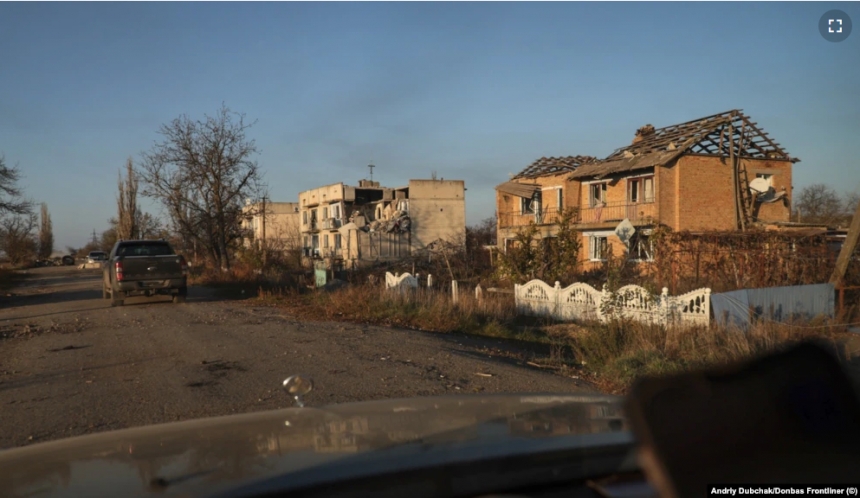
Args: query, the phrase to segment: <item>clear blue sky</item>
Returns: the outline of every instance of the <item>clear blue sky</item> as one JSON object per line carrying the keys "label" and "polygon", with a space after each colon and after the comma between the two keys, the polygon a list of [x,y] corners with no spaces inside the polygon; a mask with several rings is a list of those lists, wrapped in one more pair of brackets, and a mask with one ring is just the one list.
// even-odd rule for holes
{"label": "clear blue sky", "polygon": [[93,230],[103,231],[115,210],[116,175],[129,155],[136,158],[156,140],[158,127],[184,113],[195,119],[215,112],[222,103],[258,122],[250,131],[261,151],[258,156],[275,201],[294,201],[301,190],[340,181],[352,183],[366,176],[368,161],[376,163],[375,178],[392,187],[430,174],[466,180],[468,222],[473,223],[493,214],[494,186],[539,157],[582,154],[602,156],[630,142],[637,127],[649,123],[659,127],[741,107],[792,154],[803,161],[795,166],[795,188],[822,181],[842,191],[860,188],[860,29],[843,43],[828,43],[818,34],[817,21],[826,10],[839,7],[860,23],[859,3],[161,3],[0,3],[0,154],[23,170],[27,194],[50,205],[57,247],[84,245]]}

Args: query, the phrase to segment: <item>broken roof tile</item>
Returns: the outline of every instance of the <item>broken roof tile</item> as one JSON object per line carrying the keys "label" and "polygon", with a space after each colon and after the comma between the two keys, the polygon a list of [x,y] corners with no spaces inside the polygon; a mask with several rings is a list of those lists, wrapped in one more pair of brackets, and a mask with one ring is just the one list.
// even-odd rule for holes
{"label": "broken roof tile", "polygon": [[[798,158],[793,158],[740,110],[732,110],[723,113],[657,129],[649,124],[639,128],[633,141],[630,145],[618,149],[604,159],[575,170],[569,178],[600,177],[615,173],[636,170],[665,164],[685,153],[701,154],[728,157],[730,150],[730,143],[735,144],[734,152],[739,158],[776,159],[799,162]],[[729,136],[730,127],[733,141]]]}
{"label": "broken roof tile", "polygon": [[533,178],[575,171],[581,165],[596,161],[596,157],[577,155],[579,156],[555,157],[542,157],[534,162],[511,179]]}

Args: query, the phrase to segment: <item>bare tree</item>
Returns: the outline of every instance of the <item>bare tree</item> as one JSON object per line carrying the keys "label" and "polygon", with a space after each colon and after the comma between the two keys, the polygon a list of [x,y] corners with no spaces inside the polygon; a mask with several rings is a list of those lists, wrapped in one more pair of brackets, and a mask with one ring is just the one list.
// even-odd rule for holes
{"label": "bare tree", "polygon": [[223,105],[214,117],[206,116],[204,121],[194,121],[183,115],[160,129],[163,140],[155,144],[152,150],[144,155],[141,177],[145,186],[144,195],[157,199],[166,207],[176,230],[183,239],[199,244],[221,268],[230,268],[230,252],[241,238],[242,199],[255,196],[260,188],[261,175],[257,163],[250,158],[258,152],[254,141],[246,139],[246,131],[253,124],[245,124],[244,115],[233,113]]}
{"label": "bare tree", "polygon": [[52,223],[50,214],[46,203],[42,203],[40,214],[39,242],[38,255],[40,259],[48,259],[53,252],[54,240],[52,229]]}
{"label": "bare tree", "polygon": [[102,233],[98,242],[95,249],[91,250],[98,250],[110,253],[113,247],[119,239],[117,229],[115,228],[109,228]]}
{"label": "bare tree", "polygon": [[12,264],[17,265],[35,259],[38,249],[38,242],[34,232],[37,225],[37,217],[35,213],[26,213],[6,216],[0,222],[0,247],[6,254]]}
{"label": "bare tree", "polygon": [[17,167],[8,167],[5,163],[5,158],[0,155],[0,215],[29,215],[32,211],[33,206],[32,202],[23,198],[22,192],[18,186],[18,182],[20,179],[20,172]]}
{"label": "bare tree", "polygon": [[116,228],[117,238],[126,240],[138,238],[138,222],[141,216],[137,206],[138,183],[133,166],[133,162],[130,157],[127,161],[127,176],[124,181],[120,173],[118,184],[118,194],[117,198],[118,212],[116,223]]}
{"label": "bare tree", "polygon": [[158,238],[162,237],[166,238],[167,234],[167,231],[162,224],[160,219],[148,213],[141,213],[137,222],[138,231],[141,238]]}
{"label": "bare tree", "polygon": [[838,193],[832,188],[823,184],[813,184],[802,189],[796,199],[795,206],[796,213],[801,221],[807,223],[816,223],[826,225],[831,225],[836,224],[843,220],[844,216],[844,204]]}

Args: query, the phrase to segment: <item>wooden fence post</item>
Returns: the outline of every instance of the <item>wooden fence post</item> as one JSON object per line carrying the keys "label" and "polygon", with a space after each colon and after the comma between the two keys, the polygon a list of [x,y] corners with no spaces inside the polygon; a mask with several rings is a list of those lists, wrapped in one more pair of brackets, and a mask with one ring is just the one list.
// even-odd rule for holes
{"label": "wooden fence post", "polygon": [[479,283],[475,289],[475,296],[477,301],[482,301],[483,296],[483,292],[481,287]]}
{"label": "wooden fence post", "polygon": [[453,303],[456,304],[458,303],[458,284],[456,280],[452,280],[452,295]]}
{"label": "wooden fence post", "polygon": [[427,281],[427,287],[430,288],[432,287],[432,274],[428,274]]}

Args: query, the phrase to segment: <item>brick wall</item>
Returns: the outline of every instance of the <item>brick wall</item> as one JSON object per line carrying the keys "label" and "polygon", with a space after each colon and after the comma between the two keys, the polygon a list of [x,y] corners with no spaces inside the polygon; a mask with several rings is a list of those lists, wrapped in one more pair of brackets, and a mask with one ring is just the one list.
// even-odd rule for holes
{"label": "brick wall", "polygon": [[[720,158],[699,156],[682,156],[673,169],[677,169],[677,184],[675,201],[677,205],[677,221],[674,230],[731,230],[736,228],[732,167],[727,159],[723,162]],[[784,161],[748,159],[744,162],[750,180],[754,179],[757,172],[773,174],[774,187],[778,190],[784,185],[790,193],[791,177],[791,163]],[[761,206],[757,217],[770,221],[789,221],[789,210],[782,202]],[[672,203],[672,199],[668,198],[660,202]],[[668,193],[664,189],[663,196]]]}
{"label": "brick wall", "polygon": [[675,164],[669,167],[659,167],[655,168],[655,193],[658,206],[659,222],[670,227],[676,231],[679,223],[678,216],[678,203],[677,188],[678,182],[677,180],[679,169]]}
{"label": "brick wall", "polygon": [[773,188],[778,192],[784,187],[788,195],[789,201],[787,205],[781,201],[773,203],[762,203],[758,204],[758,209],[754,210],[754,214],[758,219],[771,222],[783,221],[790,221],[790,216],[792,193],[792,168],[793,164],[787,161],[769,160],[747,160],[745,163],[750,181],[756,178],[757,173],[772,175],[771,179]]}
{"label": "brick wall", "polygon": [[[542,209],[558,211],[558,200],[555,187],[562,187],[563,208],[569,208],[579,205],[579,182],[572,182],[567,180],[568,172],[563,174],[541,177],[533,179],[519,179],[514,181],[526,184],[539,184],[542,189]],[[519,227],[505,230],[503,213],[520,213],[521,205],[521,198],[512,194],[496,191],[496,209],[499,220],[497,234],[499,248],[503,246],[505,237],[513,237]]]}
{"label": "brick wall", "polygon": [[727,159],[723,162],[720,157],[682,156],[674,167],[678,169],[678,183],[676,193],[678,197],[678,220],[676,230],[698,231],[703,230],[730,230],[736,227],[734,190],[733,185],[732,167]]}

